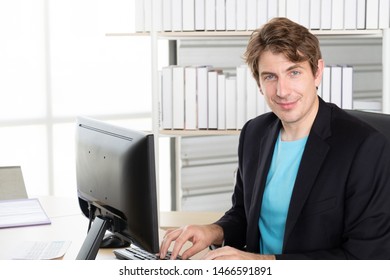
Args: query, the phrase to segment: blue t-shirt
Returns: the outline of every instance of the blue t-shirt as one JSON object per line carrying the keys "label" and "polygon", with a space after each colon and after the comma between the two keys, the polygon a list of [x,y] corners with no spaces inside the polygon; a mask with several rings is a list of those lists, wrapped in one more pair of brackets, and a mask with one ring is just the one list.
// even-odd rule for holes
{"label": "blue t-shirt", "polygon": [[281,141],[280,132],[276,142],[272,160],[266,183],[258,226],[261,234],[260,243],[260,254],[278,254],[282,253],[285,226],[288,210],[295,181],[307,139],[307,137],[294,141]]}

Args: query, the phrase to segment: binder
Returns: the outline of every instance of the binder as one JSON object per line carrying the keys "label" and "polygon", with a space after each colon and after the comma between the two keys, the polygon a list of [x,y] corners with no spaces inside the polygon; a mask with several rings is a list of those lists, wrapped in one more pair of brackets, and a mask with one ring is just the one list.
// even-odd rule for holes
{"label": "binder", "polygon": [[184,111],[185,105],[184,100],[184,94],[185,90],[184,83],[184,67],[180,66],[174,66],[172,76],[173,74],[173,87],[172,85],[173,93],[173,128],[176,129],[184,129],[184,120],[185,116]]}
{"label": "binder", "polygon": [[217,129],[218,123],[217,124],[218,116],[218,102],[217,98],[218,92],[218,77],[219,71],[214,69],[208,72],[208,129]]}
{"label": "binder", "polygon": [[241,65],[236,68],[236,74],[237,96],[237,110],[236,108],[237,114],[237,123],[236,127],[237,129],[241,129],[245,123],[246,119],[246,85],[247,77],[246,79],[247,71],[247,66],[245,65]]}
{"label": "binder", "polygon": [[216,28],[216,0],[205,0],[205,26],[206,30],[215,30]]}
{"label": "binder", "polygon": [[371,1],[367,1],[366,10],[366,29],[378,29],[379,23],[379,0],[369,0]]}
{"label": "binder", "polygon": [[331,68],[331,88],[330,97],[331,102],[335,104],[341,108],[342,106],[342,69],[340,66],[336,65],[332,65]]}
{"label": "binder", "polygon": [[185,31],[194,31],[195,29],[195,0],[182,0],[182,19],[183,25],[182,30]]}
{"label": "binder", "polygon": [[353,68],[350,66],[348,66],[347,65],[342,67],[342,108],[345,109],[353,109]]}
{"label": "binder", "polygon": [[197,67],[190,66],[185,68],[185,129],[192,130],[197,129]]}
{"label": "binder", "polygon": [[205,30],[205,0],[195,0],[195,30],[200,31]]}
{"label": "binder", "polygon": [[183,4],[182,0],[171,0],[172,2],[171,1],[172,15],[171,13],[172,21],[172,31],[182,31],[183,29],[183,8],[182,4]]}
{"label": "binder", "polygon": [[[321,29],[326,29],[324,30],[331,29],[332,25],[332,0],[322,0],[321,5]],[[334,0],[336,1],[338,0]]]}
{"label": "binder", "polygon": [[236,0],[226,0],[225,4],[226,6],[226,30],[228,30],[233,31],[237,29],[237,21],[236,4]]}
{"label": "binder", "polygon": [[162,111],[162,128],[165,129],[172,129],[173,127],[173,70],[171,66],[167,66],[169,67],[163,67],[162,70],[162,91],[161,95]]}
{"label": "binder", "polygon": [[217,128],[220,130],[225,130],[226,128],[226,97],[225,88],[226,78],[225,74],[219,74],[218,77],[218,106],[217,111],[218,109],[218,121]]}
{"label": "binder", "polygon": [[357,12],[358,14],[357,7],[357,0],[345,0],[344,19],[344,28],[348,30],[352,30],[357,29]]}
{"label": "binder", "polygon": [[205,66],[202,66],[197,68],[197,83],[198,87],[197,92],[197,106],[198,111],[197,115],[198,121],[197,121],[199,130],[200,129],[207,129],[208,127],[208,75],[209,67]]}
{"label": "binder", "polygon": [[232,76],[226,78],[226,85],[225,89],[226,97],[226,129],[236,129],[236,101],[237,103],[236,96],[236,77]]}
{"label": "binder", "polygon": [[216,30],[221,30],[219,31],[226,30],[226,23],[225,4],[225,0],[216,0]]}

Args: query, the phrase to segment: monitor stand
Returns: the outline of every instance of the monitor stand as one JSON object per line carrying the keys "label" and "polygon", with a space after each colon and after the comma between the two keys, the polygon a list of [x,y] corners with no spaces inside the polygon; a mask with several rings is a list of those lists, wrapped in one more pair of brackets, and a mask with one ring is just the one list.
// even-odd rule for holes
{"label": "monitor stand", "polygon": [[106,219],[101,218],[97,216],[94,220],[85,240],[75,260],[93,260],[95,259],[106,231],[110,223],[110,221]]}
{"label": "monitor stand", "polygon": [[129,247],[130,245],[130,243],[124,240],[118,236],[114,234],[109,234],[105,236],[101,242],[100,247],[101,248],[120,248]]}

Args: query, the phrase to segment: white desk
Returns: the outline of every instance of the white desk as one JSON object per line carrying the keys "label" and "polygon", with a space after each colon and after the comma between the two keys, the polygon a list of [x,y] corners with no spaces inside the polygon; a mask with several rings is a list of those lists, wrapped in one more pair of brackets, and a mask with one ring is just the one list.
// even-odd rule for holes
{"label": "white desk", "polygon": [[[63,259],[75,259],[87,234],[88,223],[88,219],[82,215],[79,207],[77,198],[44,197],[39,199],[44,209],[50,218],[52,223],[49,225],[31,226],[14,228],[0,229],[0,259],[11,259],[14,251],[17,246],[25,241],[40,241],[63,240],[70,240],[71,244],[66,253]],[[178,227],[188,224],[204,224],[211,223],[217,220],[223,214],[216,212],[160,212],[160,228]],[[111,249],[100,249],[96,259],[116,259]]]}

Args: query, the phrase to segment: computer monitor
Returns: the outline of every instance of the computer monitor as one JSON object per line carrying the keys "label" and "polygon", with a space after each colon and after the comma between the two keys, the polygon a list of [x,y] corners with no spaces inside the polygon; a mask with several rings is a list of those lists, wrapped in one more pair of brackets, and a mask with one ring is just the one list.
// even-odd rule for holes
{"label": "computer monitor", "polygon": [[76,132],[76,165],[77,191],[80,207],[84,215],[91,221],[87,235],[76,259],[95,259],[100,246],[107,230],[125,243],[115,247],[127,246],[132,243],[152,253],[157,253],[159,249],[158,234],[158,212],[156,188],[154,141],[154,135],[117,126],[91,118],[83,117],[78,117]]}

